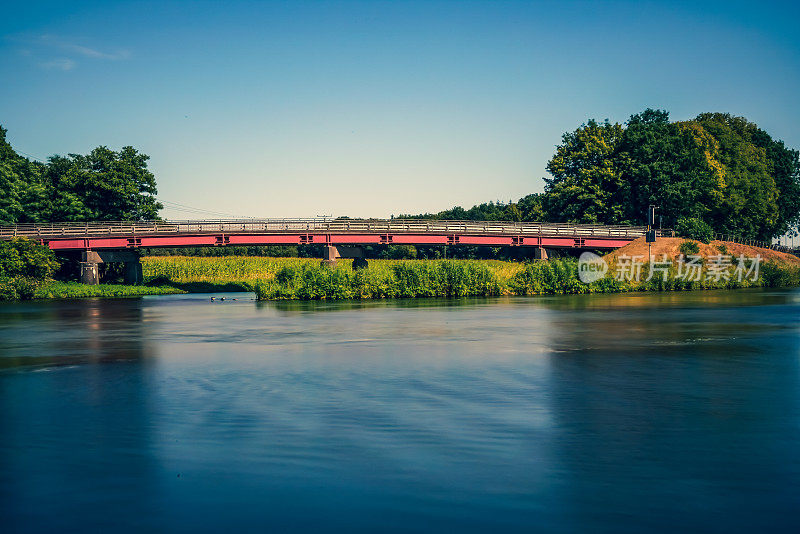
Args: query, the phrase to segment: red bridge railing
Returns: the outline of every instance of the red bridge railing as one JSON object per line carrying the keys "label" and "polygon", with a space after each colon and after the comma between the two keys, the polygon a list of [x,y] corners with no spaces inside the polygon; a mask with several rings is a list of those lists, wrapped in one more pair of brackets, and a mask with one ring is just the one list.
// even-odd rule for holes
{"label": "red bridge railing", "polygon": [[[502,235],[611,238],[632,240],[645,235],[646,227],[526,222],[434,220],[414,219],[311,219],[192,220],[182,221],[120,221],[73,223],[20,224],[0,227],[0,240],[19,236],[42,239],[156,235],[197,234],[272,234],[306,232],[376,234],[383,233],[487,235]],[[666,230],[662,233],[668,235]]]}

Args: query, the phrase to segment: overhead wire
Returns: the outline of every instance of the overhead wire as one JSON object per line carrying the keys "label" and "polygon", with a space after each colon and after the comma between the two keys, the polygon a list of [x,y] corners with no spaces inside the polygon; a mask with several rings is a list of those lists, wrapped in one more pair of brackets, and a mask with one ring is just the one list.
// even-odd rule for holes
{"label": "overhead wire", "polygon": [[201,215],[211,215],[221,217],[227,217],[236,219],[249,218],[254,218],[252,217],[244,217],[240,215],[233,214],[226,212],[218,211],[195,207],[158,198],[156,199],[163,204],[167,209],[189,213],[193,213]]}
{"label": "overhead wire", "polygon": [[[237,219],[250,218],[256,218],[251,216],[244,217],[240,215],[208,209],[194,207],[179,203],[166,200],[158,197],[156,200],[162,203],[167,208],[174,211],[178,211],[186,213],[191,213],[201,215],[221,217]],[[16,150],[16,152],[28,158],[41,163],[47,163],[47,161],[43,159],[19,150]]]}

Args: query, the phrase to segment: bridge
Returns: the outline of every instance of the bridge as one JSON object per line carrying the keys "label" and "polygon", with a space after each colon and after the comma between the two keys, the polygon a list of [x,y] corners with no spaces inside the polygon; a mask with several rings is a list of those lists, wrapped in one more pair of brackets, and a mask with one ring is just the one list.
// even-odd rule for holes
{"label": "bridge", "polygon": [[355,258],[354,267],[365,266],[363,247],[369,245],[419,245],[515,247],[533,247],[537,258],[547,258],[547,249],[616,249],[646,234],[646,227],[524,222],[428,220],[420,219],[267,219],[176,221],[127,221],[27,224],[0,226],[0,239],[5,240],[17,237],[26,237],[47,246],[57,253],[81,253],[81,279],[86,283],[98,284],[98,265],[104,262],[121,262],[125,264],[125,282],[138,283],[143,279],[136,249],[149,248],[287,245],[321,245],[325,247],[325,261],[334,262],[339,258]]}

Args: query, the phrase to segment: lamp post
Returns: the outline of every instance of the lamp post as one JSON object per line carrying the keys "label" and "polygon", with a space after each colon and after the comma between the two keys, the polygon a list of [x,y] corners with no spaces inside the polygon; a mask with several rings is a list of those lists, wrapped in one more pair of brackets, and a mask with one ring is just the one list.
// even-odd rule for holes
{"label": "lamp post", "polygon": [[650,204],[648,208],[647,216],[647,220],[646,241],[648,244],[648,261],[651,261],[652,256],[651,252],[652,242],[655,242],[656,236],[655,237],[656,232],[654,228],[656,220],[655,217],[655,211],[658,206]]}

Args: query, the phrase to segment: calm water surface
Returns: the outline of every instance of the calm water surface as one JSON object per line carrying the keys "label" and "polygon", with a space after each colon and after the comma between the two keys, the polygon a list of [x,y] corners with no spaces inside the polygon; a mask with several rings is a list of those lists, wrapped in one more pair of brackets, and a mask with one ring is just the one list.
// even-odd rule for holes
{"label": "calm water surface", "polygon": [[172,531],[328,531],[727,532],[800,531],[800,293],[739,291],[659,295],[646,294],[515,299],[357,303],[256,303],[241,293],[213,303],[201,295],[0,305],[0,520],[3,532]]}

